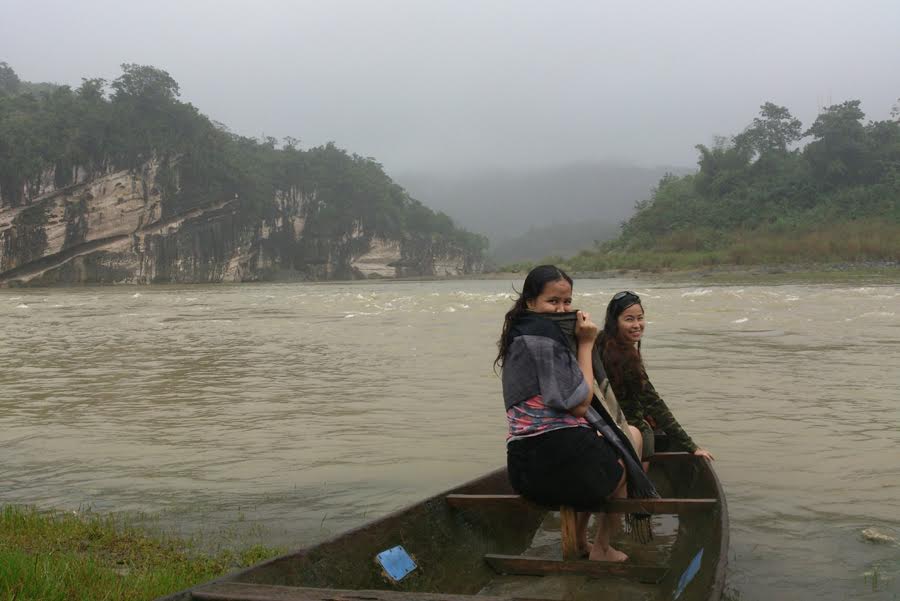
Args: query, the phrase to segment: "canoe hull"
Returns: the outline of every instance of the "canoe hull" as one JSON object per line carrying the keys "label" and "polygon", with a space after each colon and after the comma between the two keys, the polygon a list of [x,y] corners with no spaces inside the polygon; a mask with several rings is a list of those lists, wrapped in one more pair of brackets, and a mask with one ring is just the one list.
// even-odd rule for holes
{"label": "canoe hull", "polygon": [[[164,601],[184,601],[201,598],[263,599],[267,597],[203,597],[203,591],[230,583],[242,590],[251,585],[270,585],[308,590],[330,589],[334,600],[338,591],[381,591],[385,596],[406,593],[404,599],[425,599],[431,594],[450,596],[501,593],[497,597],[560,598],[594,598],[590,585],[573,596],[571,577],[565,581],[568,589],[557,596],[548,576],[500,576],[484,556],[519,556],[529,553],[537,534],[556,518],[545,509],[521,502],[512,506],[497,503],[463,509],[448,504],[447,495],[514,495],[504,468],[317,544],[259,564],[209,583],[165,597]],[[722,488],[708,460],[685,456],[654,463],[650,473],[664,497],[713,498],[718,501],[711,510],[682,515],[677,521],[677,535],[664,552],[667,563],[658,584],[640,589],[671,600],[680,580],[701,548],[703,553],[699,568],[678,599],[718,601],[724,588],[728,538],[727,510]],[[389,580],[375,561],[375,554],[397,545],[403,545],[419,566],[398,584]],[[623,578],[613,578],[603,585],[615,586]]]}

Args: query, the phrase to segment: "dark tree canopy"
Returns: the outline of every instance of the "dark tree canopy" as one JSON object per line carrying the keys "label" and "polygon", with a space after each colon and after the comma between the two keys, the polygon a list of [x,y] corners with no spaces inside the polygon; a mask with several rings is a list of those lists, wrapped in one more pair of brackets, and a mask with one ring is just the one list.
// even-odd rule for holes
{"label": "dark tree canopy", "polygon": [[9,95],[17,93],[20,87],[20,79],[12,68],[5,62],[0,62],[0,95]]}
{"label": "dark tree canopy", "polygon": [[801,139],[802,135],[802,124],[799,119],[794,118],[786,107],[779,106],[767,101],[760,109],[760,116],[755,118],[750,126],[735,138],[737,145],[746,145],[753,150],[757,156],[762,157],[786,153],[789,147]]}
{"label": "dark tree canopy", "polygon": [[121,65],[123,74],[114,80],[111,85],[114,92],[113,99],[120,100],[129,97],[135,98],[139,97],[156,99],[162,101],[174,101],[180,94],[178,83],[166,71],[149,66],[125,63]]}
{"label": "dark tree canopy", "polygon": [[[667,176],[661,180],[649,199],[638,204],[636,214],[624,224],[621,237],[603,248],[638,250],[652,249],[676,240],[688,240],[700,250],[714,247],[725,233],[774,226],[791,228],[869,218],[900,224],[900,122],[896,119],[865,123],[860,101],[850,100],[824,109],[805,133],[798,119],[793,118],[787,108],[768,103],[762,106],[759,114],[743,132],[731,138],[717,138],[713,146],[697,145],[699,172],[681,177]],[[804,136],[812,138],[805,148],[790,149]]]}

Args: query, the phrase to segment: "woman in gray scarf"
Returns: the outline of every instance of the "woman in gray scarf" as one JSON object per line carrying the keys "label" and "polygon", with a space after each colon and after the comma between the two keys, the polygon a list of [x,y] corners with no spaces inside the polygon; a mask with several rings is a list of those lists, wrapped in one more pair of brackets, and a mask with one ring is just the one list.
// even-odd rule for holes
{"label": "woman in gray scarf", "polygon": [[603,506],[607,499],[627,496],[657,496],[655,491],[641,469],[637,455],[618,429],[610,426],[612,420],[596,402],[593,407],[594,345],[599,329],[587,313],[578,311],[575,316],[575,353],[571,349],[567,337],[552,316],[571,312],[573,282],[569,276],[553,265],[535,267],[527,276],[520,296],[505,317],[496,364],[502,367],[503,393],[509,428],[507,440],[508,471],[513,488],[525,498],[547,507],[572,506],[579,512],[576,525],[579,550],[593,560],[624,561],[628,556],[610,545],[610,535],[619,522],[617,515],[598,514],[598,527],[593,546],[587,543],[587,527],[591,511]]}

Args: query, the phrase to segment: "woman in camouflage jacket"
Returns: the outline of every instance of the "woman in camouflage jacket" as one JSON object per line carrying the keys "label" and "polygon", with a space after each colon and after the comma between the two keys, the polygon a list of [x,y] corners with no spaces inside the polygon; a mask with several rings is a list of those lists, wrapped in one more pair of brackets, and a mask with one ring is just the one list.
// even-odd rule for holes
{"label": "woman in camouflage jacket", "polygon": [[712,460],[713,456],[706,450],[699,447],[683,429],[650,382],[643,364],[640,352],[640,343],[645,327],[643,308],[639,296],[629,290],[615,294],[607,307],[604,327],[597,341],[603,363],[618,402],[629,424],[640,429],[643,442],[642,458],[647,458],[654,453],[654,429],[665,433],[672,446]]}

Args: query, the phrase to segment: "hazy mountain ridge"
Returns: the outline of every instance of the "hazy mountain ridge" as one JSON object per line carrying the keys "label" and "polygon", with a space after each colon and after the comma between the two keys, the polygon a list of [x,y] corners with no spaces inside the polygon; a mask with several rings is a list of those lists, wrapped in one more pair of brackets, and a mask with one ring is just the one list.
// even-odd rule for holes
{"label": "hazy mountain ridge", "polygon": [[[535,168],[486,170],[449,174],[420,171],[397,172],[395,178],[411,195],[436,210],[444,212],[466,229],[488,236],[495,260],[502,262],[536,260],[551,254],[572,254],[580,249],[592,247],[594,240],[604,240],[617,236],[619,225],[634,213],[636,203],[648,199],[657,183],[666,173],[685,174],[693,170],[683,167],[646,167],[608,162],[581,162],[564,165]],[[547,240],[535,237],[532,249],[521,239],[528,236],[555,235],[549,226],[564,226],[566,240]]]}
{"label": "hazy mountain ridge", "polygon": [[601,243],[616,238],[620,232],[620,224],[602,220],[587,220],[575,223],[552,224],[540,227],[534,227],[519,236],[499,242],[490,248],[490,258],[498,268],[511,263],[540,261],[551,257],[568,257],[577,254],[581,251],[595,247],[597,243]]}

